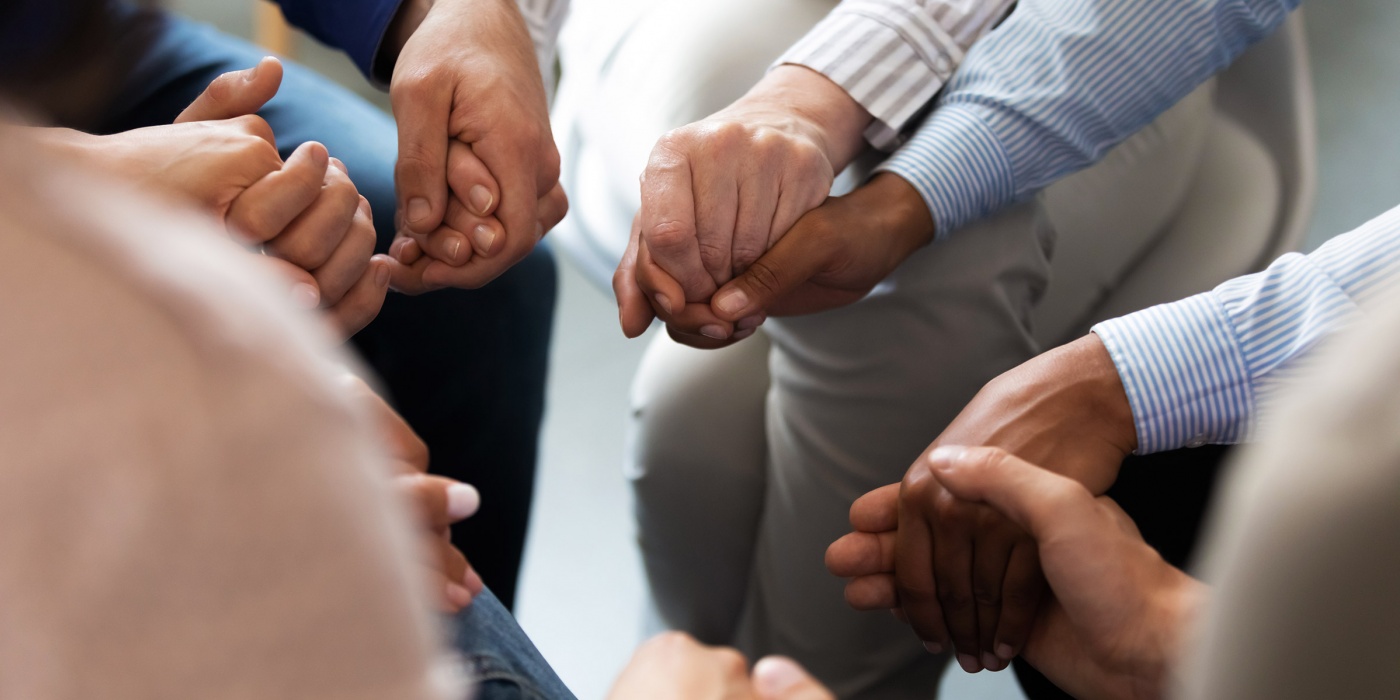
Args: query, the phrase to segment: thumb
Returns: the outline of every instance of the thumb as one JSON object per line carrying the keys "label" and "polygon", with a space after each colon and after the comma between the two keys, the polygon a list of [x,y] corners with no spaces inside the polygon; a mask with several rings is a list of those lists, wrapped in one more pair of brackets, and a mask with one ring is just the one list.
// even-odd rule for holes
{"label": "thumb", "polygon": [[1038,542],[1045,542],[1062,533],[1079,528],[1087,518],[1094,519],[1098,513],[1093,495],[1078,482],[1024,461],[998,448],[941,446],[929,453],[927,466],[942,486],[959,499],[987,504],[1024,529]]}
{"label": "thumb", "polygon": [[760,660],[755,666],[753,672],[753,685],[759,700],[834,700],[835,695],[809,674],[795,661],[789,658],[778,656],[769,656]]}
{"label": "thumb", "polygon": [[229,119],[254,114],[277,94],[283,75],[283,66],[277,58],[268,56],[250,69],[226,73],[218,77],[175,119],[175,123]]}
{"label": "thumb", "polygon": [[827,251],[795,228],[766,253],[753,263],[740,275],[723,286],[713,297],[711,306],[717,316],[732,323],[743,318],[767,312],[772,304],[808,281],[822,270],[826,262]]}

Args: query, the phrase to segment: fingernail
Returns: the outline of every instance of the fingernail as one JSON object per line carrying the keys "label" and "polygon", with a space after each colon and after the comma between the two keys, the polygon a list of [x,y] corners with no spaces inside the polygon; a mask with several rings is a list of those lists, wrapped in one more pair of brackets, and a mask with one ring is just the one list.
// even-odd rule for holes
{"label": "fingernail", "polygon": [[451,604],[459,608],[469,605],[472,599],[471,593],[466,588],[459,584],[451,582],[446,583],[446,597]]}
{"label": "fingernail", "polygon": [[658,293],[653,297],[657,304],[665,313],[669,315],[673,313],[672,306],[664,295]]}
{"label": "fingernail", "polygon": [[490,251],[492,245],[496,237],[496,232],[490,227],[484,224],[479,224],[473,230],[476,248],[485,254],[485,251]]}
{"label": "fingernail", "polygon": [[960,446],[940,446],[932,451],[929,455],[928,459],[934,468],[945,468],[949,466],[960,457],[965,452],[965,448]]}
{"label": "fingernail", "polygon": [[469,201],[477,215],[484,216],[486,215],[494,200],[493,196],[487,188],[481,185],[475,185],[469,190],[468,197]]}
{"label": "fingernail", "polygon": [[374,281],[376,286],[380,288],[387,287],[390,277],[390,272],[388,264],[380,262],[376,267],[374,274]]}
{"label": "fingernail", "polygon": [[937,642],[929,642],[927,641],[922,644],[928,652],[932,654],[942,654],[944,651],[944,646]]}
{"label": "fingernail", "polygon": [[990,652],[986,652],[982,654],[981,662],[982,666],[991,671],[998,671],[1004,666],[1004,662],[1002,661]]}
{"label": "fingernail", "polygon": [[458,483],[452,485],[447,488],[448,515],[453,518],[459,520],[467,518],[476,513],[480,504],[480,495],[477,489],[468,484]]}
{"label": "fingernail", "polygon": [[757,329],[751,329],[736,331],[732,337],[735,340],[742,340],[754,335]]}
{"label": "fingernail", "polygon": [[974,674],[980,672],[982,668],[976,658],[970,654],[962,653],[957,655],[957,660],[961,668],[966,672],[970,674]]}
{"label": "fingernail", "polygon": [[260,70],[261,65],[266,58],[258,60],[258,63],[246,72],[244,78],[245,82],[253,82],[256,78]]}
{"label": "fingernail", "polygon": [[753,672],[757,687],[763,695],[774,696],[784,693],[804,681],[804,673],[794,660],[783,657],[764,657],[755,666]]}
{"label": "fingernail", "polygon": [[766,317],[760,314],[749,316],[739,320],[735,325],[737,330],[752,330],[757,328],[764,323]]}
{"label": "fingernail", "polygon": [[293,286],[291,292],[293,302],[297,307],[307,309],[314,309],[318,307],[319,303],[319,292],[316,287],[305,283],[298,283]]}
{"label": "fingernail", "polygon": [[742,290],[736,289],[731,289],[718,295],[715,300],[715,306],[722,312],[728,314],[735,314],[740,312],[748,306],[749,302],[747,296]]}
{"label": "fingernail", "polygon": [[413,198],[408,202],[407,215],[410,223],[417,223],[428,217],[431,213],[431,207],[428,201],[423,198]]}
{"label": "fingernail", "polygon": [[701,327],[700,332],[703,336],[713,339],[720,340],[725,340],[728,336],[722,327],[712,324]]}
{"label": "fingernail", "polygon": [[411,239],[405,238],[399,238],[391,244],[388,252],[390,256],[401,262],[406,262],[404,259],[404,252]]}
{"label": "fingernail", "polygon": [[457,235],[453,235],[448,237],[445,247],[446,260],[454,265],[459,263],[463,240],[461,236]]}
{"label": "fingernail", "polygon": [[1014,649],[1008,644],[1003,643],[996,646],[996,655],[1003,660],[1009,662],[1014,658],[1015,654]]}

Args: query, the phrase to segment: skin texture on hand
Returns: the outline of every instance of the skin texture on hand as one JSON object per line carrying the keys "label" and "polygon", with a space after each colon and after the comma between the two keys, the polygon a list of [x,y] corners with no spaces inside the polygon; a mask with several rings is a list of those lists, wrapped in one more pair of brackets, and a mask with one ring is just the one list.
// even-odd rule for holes
{"label": "skin texture on hand", "polygon": [[552,137],[542,77],[528,31],[516,5],[508,0],[412,0],[404,4],[390,32],[396,42],[390,96],[399,128],[399,159],[396,168],[401,239],[393,247],[404,266],[395,270],[393,287],[412,294],[444,287],[480,288],[529,254],[545,233],[562,219],[568,202],[559,184],[559,156]]}
{"label": "skin texture on hand", "polygon": [[750,676],[745,658],[735,649],[705,646],[684,633],[668,632],[655,637],[640,646],[608,695],[609,700],[834,700],[835,696],[791,659],[773,656],[759,660]]}
{"label": "skin texture on hand", "polygon": [[862,298],[906,258],[933,238],[933,223],[926,206],[914,188],[894,174],[882,173],[847,196],[826,199],[825,203],[801,217],[780,240],[705,303],[680,303],[685,290],[650,258],[636,231],[614,280],[623,330],[630,338],[644,332],[654,317],[661,318],[674,339],[698,348],[719,348],[745,338],[765,317],[810,314],[854,303]]}
{"label": "skin texture on hand", "polygon": [[321,308],[343,338],[353,334],[377,315],[387,290],[392,261],[386,256],[372,256],[375,239],[369,206],[350,180],[342,162],[330,157],[323,145],[312,142],[301,145],[284,163],[278,154],[272,129],[255,113],[279,91],[283,68],[276,58],[266,58],[250,69],[228,73],[214,80],[172,124],[98,136],[67,130],[45,130],[45,138],[52,146],[87,165],[104,169],[126,182],[188,202],[221,220],[230,234],[263,250],[260,262],[270,267],[286,282],[293,303],[308,308]]}
{"label": "skin texture on hand", "polygon": [[[749,93],[725,109],[705,119],[667,133],[656,143],[641,181],[641,204],[628,252],[614,277],[624,332],[632,338],[644,331],[653,313],[667,319],[690,305],[705,305],[719,287],[745,271],[791,229],[797,220],[826,200],[835,177],[863,148],[862,133],[872,117],[840,87],[819,73],[801,66],[785,65],[771,70]],[[714,346],[709,341],[728,339],[740,317],[717,323],[706,317],[695,323],[680,323],[700,346]],[[763,320],[754,315],[738,331],[749,331]]]}
{"label": "skin texture on hand", "polygon": [[[958,498],[989,507],[1029,532],[1053,593],[1037,614],[1023,655],[1056,684],[1080,698],[1159,698],[1183,635],[1197,615],[1207,594],[1206,587],[1165,562],[1140,536],[1128,517],[1107,497],[1096,497],[1078,482],[1025,462],[999,449],[946,446],[930,454],[919,466]],[[908,564],[894,542],[894,532],[857,532],[840,539],[828,549],[827,565],[836,575],[857,577],[869,584],[861,593],[862,605],[875,608],[904,605],[903,594],[892,584],[900,568]],[[852,521],[884,520],[897,495],[888,489],[862,497],[852,509]]]}
{"label": "skin texture on hand", "polygon": [[395,486],[411,504],[420,519],[421,535],[427,557],[425,564],[439,605],[444,612],[454,613],[470,604],[472,598],[483,590],[484,584],[463,555],[451,542],[450,526],[474,514],[479,507],[480,495],[472,486],[427,473],[429,462],[428,448],[402,417],[360,378],[346,374],[345,383],[353,398],[367,408],[380,432],[381,440],[395,472]]}
{"label": "skin texture on hand", "polygon": [[1132,414],[1114,364],[1097,336],[1090,335],[1031,360],[988,383],[913,465],[900,484],[890,485],[860,500],[852,509],[852,525],[866,533],[894,532],[893,543],[899,563],[892,578],[854,579],[846,590],[849,603],[867,609],[871,594],[892,586],[899,592],[901,612],[931,649],[953,649],[964,671],[1001,670],[1025,647],[1045,587],[1036,547],[1025,530],[990,507],[954,497],[926,468],[928,456],[944,445],[992,445],[1080,482],[1096,495],[1105,492],[1115,479],[1120,465],[1136,444]]}

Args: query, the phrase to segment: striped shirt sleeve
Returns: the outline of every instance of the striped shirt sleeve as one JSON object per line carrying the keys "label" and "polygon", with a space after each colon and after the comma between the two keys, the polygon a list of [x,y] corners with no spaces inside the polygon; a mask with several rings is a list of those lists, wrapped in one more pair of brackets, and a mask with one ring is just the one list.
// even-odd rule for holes
{"label": "striped shirt sleeve", "polygon": [[969,51],[958,73],[950,80],[930,117],[895,155],[877,169],[899,174],[919,191],[931,211],[940,237],[1033,194],[1060,178],[1097,162],[1107,151],[1141,129],[1282,24],[1301,0],[1022,0],[1005,22]]}
{"label": "striped shirt sleeve", "polygon": [[928,104],[962,62],[968,49],[1006,15],[1015,0],[845,0],[774,64],[797,64],[816,70],[838,84],[875,118],[864,136],[874,147],[893,150],[906,126]]}
{"label": "striped shirt sleeve", "polygon": [[1399,207],[1352,232],[1335,238],[1308,256],[1295,253],[1283,256],[1264,271],[1226,282],[1210,292],[1101,323],[1092,328],[1107,347],[1125,387],[1134,417],[1140,454],[1208,444],[1230,444],[1248,439],[1260,420],[1267,420],[1276,391],[1309,368],[1313,348],[1400,283],[1400,211]]}

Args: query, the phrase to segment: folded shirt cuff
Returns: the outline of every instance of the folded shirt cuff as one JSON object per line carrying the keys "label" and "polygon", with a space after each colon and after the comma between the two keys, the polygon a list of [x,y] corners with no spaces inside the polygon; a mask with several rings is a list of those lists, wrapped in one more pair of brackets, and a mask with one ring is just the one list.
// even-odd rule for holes
{"label": "folded shirt cuff", "polygon": [[1229,315],[1213,291],[1099,323],[1091,329],[1105,344],[1122,380],[1133,414],[1138,441],[1138,455],[1207,444],[1232,444],[1244,440],[1249,432],[1255,404],[1248,365]]}

